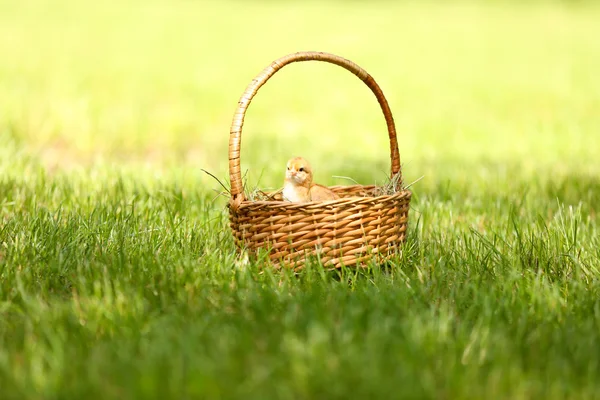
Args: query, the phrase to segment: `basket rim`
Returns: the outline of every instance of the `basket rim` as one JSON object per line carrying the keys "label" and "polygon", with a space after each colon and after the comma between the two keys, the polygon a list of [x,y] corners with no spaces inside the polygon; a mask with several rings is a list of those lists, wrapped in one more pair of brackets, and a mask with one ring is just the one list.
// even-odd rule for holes
{"label": "basket rim", "polygon": [[412,198],[412,191],[407,189],[403,189],[391,195],[367,196],[352,196],[338,199],[322,201],[298,202],[292,202],[281,200],[260,200],[254,201],[246,199],[239,203],[236,207],[232,207],[231,203],[226,206],[237,210],[253,207],[256,208],[279,209],[309,209],[316,210],[326,208],[351,206],[359,203],[382,202],[392,200],[397,200],[403,198]]}

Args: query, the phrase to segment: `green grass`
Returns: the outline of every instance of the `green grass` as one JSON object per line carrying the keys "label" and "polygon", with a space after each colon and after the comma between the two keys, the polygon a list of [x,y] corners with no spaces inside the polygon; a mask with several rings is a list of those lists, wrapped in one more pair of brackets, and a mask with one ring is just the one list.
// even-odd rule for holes
{"label": "green grass", "polygon": [[[30,0],[15,2],[0,1],[0,277],[0,399],[129,398],[596,398],[600,396],[600,169],[598,162],[600,91],[600,9],[592,2],[324,2],[250,2],[134,1],[107,3]],[[405,182],[415,181],[407,244],[388,269],[344,270],[332,274],[313,264],[297,276],[246,263],[236,257],[222,198],[214,199],[218,186],[201,168],[227,180],[228,130],[239,95],[254,76],[274,58],[299,50],[331,51],[359,63],[377,79],[389,101],[396,118]],[[300,154],[310,159],[320,183],[345,184],[332,175],[350,176],[364,184],[382,180],[389,166],[385,125],[375,99],[358,79],[335,66],[303,63],[286,67],[255,97],[245,122],[241,161],[253,185],[278,187],[286,158]]]}

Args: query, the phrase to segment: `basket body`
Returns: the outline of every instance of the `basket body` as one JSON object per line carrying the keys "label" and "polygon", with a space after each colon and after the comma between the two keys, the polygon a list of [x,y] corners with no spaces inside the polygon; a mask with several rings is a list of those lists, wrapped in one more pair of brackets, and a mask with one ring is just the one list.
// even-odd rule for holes
{"label": "basket body", "polygon": [[375,196],[375,186],[355,186],[330,186],[342,199],[323,202],[295,203],[280,201],[244,201],[235,209],[230,207],[230,224],[237,246],[255,255],[259,249],[267,250],[271,263],[276,267],[288,266],[295,269],[301,269],[309,258],[317,258],[325,267],[336,268],[343,266],[352,266],[372,260],[383,261],[395,254],[406,235],[411,191],[405,190],[392,195]]}

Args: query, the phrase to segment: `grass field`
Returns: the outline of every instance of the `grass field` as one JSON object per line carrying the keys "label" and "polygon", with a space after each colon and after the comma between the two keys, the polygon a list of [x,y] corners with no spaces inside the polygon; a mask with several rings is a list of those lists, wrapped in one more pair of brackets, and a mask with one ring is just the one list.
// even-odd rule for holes
{"label": "grass field", "polygon": [[[0,0],[0,355],[0,399],[243,398],[247,399],[456,398],[564,399],[600,397],[600,33],[600,8],[592,2],[411,2],[127,1],[121,2]],[[204,168],[226,181],[229,126],[240,94],[255,75],[275,58],[300,50],[330,51],[355,61],[374,76],[388,98],[396,119],[405,182],[414,182],[408,241],[388,272],[375,268],[326,273],[316,264],[294,277],[288,272],[258,274],[259,266],[237,260],[225,211],[226,198],[215,198],[218,184],[200,170]],[[366,185],[384,179],[390,164],[385,125],[374,97],[358,79],[332,64],[304,63],[286,67],[261,90],[248,111],[242,145],[242,164],[251,184],[266,188],[281,185],[285,160],[298,153],[310,159],[322,184],[346,184],[333,175],[350,176]]]}

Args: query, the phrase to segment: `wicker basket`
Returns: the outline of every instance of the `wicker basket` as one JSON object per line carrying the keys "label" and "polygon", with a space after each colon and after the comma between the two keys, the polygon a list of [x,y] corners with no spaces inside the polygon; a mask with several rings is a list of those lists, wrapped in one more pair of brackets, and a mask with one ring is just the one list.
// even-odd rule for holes
{"label": "wicker basket", "polygon": [[377,195],[376,187],[371,185],[333,186],[329,188],[339,195],[341,199],[322,202],[296,203],[281,201],[279,196],[270,201],[250,201],[245,197],[240,168],[240,148],[242,127],[248,106],[260,87],[279,70],[288,64],[301,61],[324,61],[343,67],[359,77],[374,93],[382,109],[387,124],[391,154],[391,174],[401,183],[400,161],[393,118],[387,101],[375,80],[364,70],[353,62],[332,54],[317,52],[300,52],[280,58],[265,69],[250,83],[241,97],[231,126],[229,148],[229,166],[231,189],[231,198],[229,204],[230,224],[238,249],[254,254],[260,249],[266,250],[274,267],[289,266],[298,269],[305,265],[307,258],[316,257],[326,267],[352,266],[374,258],[378,261],[384,261],[394,254],[405,239],[411,191],[403,190],[391,195]]}

